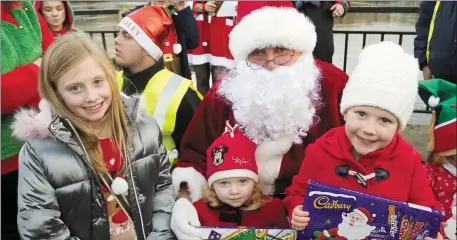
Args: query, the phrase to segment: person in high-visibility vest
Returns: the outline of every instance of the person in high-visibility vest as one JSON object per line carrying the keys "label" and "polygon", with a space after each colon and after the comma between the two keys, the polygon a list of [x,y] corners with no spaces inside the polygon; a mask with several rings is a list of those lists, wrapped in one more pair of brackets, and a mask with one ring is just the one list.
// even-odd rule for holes
{"label": "person in high-visibility vest", "polygon": [[423,72],[424,79],[431,79],[440,78],[455,83],[457,82],[457,1],[425,1],[420,4],[419,17],[416,23],[416,37],[414,40],[414,55],[419,61],[420,68]]}
{"label": "person in high-visibility vest", "polygon": [[121,89],[125,94],[130,95],[138,93],[143,95],[147,110],[157,121],[162,131],[163,141],[168,152],[171,165],[175,163],[178,156],[181,139],[195,112],[202,98],[201,94],[195,89],[191,80],[182,77],[165,68],[163,52],[167,37],[171,34],[176,35],[172,20],[164,8],[157,6],[146,6],[127,15],[119,24],[119,35],[115,38],[116,63],[124,69],[117,76],[117,81]]}

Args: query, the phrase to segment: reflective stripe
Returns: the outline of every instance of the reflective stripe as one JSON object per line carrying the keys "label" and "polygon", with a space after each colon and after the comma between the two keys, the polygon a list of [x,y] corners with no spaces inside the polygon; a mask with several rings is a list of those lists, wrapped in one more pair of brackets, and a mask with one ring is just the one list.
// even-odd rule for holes
{"label": "reflective stripe", "polygon": [[[178,75],[173,75],[168,81],[161,92],[157,102],[155,110],[153,115],[156,120],[157,121],[160,128],[163,129],[165,123],[167,112],[169,105],[173,103],[171,100],[176,91],[180,85],[182,81],[182,77]],[[186,89],[187,91],[187,86]]]}
{"label": "reflective stripe", "polygon": [[427,63],[429,62],[430,54],[430,41],[431,41],[434,30],[434,25],[436,16],[440,5],[440,1],[437,1],[435,5],[434,10],[430,24],[428,36],[427,46],[426,55]]}
{"label": "reflective stripe", "polygon": [[[170,165],[173,165],[177,159],[177,152],[175,143],[172,137],[176,123],[176,114],[183,98],[189,88],[195,91],[200,99],[202,99],[202,95],[193,87],[193,82],[173,73],[166,69],[164,69],[155,74],[148,82],[142,94],[146,102],[146,111],[155,118],[162,132],[163,143],[169,155]],[[119,72],[116,77],[120,90],[122,87],[124,80],[121,72]]]}

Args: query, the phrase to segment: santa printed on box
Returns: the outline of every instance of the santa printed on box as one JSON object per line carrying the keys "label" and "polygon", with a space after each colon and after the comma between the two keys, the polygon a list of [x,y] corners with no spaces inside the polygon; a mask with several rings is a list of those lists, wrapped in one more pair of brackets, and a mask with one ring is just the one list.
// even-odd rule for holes
{"label": "santa printed on box", "polygon": [[370,215],[370,211],[365,208],[360,207],[355,209],[350,213],[342,213],[342,222],[338,226],[338,228],[334,228],[329,230],[325,230],[318,236],[318,240],[324,240],[328,238],[333,237],[337,240],[345,240],[343,239],[352,240],[357,240],[366,239],[370,234],[376,227],[368,224],[369,222],[373,222],[373,218],[376,214]]}
{"label": "santa printed on box", "polygon": [[[259,171],[259,182],[263,184],[262,194],[283,197],[284,189],[290,185],[293,176],[297,173],[307,146],[330,129],[342,125],[342,118],[338,109],[341,95],[348,78],[345,73],[333,65],[314,59],[312,54],[316,41],[316,33],[311,21],[295,9],[290,1],[238,1],[237,23],[229,35],[229,46],[237,67],[212,87],[200,104],[192,120],[183,137],[179,161],[172,172],[173,183],[176,191],[186,191],[193,203],[201,198],[202,189],[207,183],[205,176],[207,169],[206,151],[210,146],[224,131],[226,119],[230,121],[230,125],[238,124],[243,133],[258,145],[256,149],[256,160]],[[174,204],[175,210],[172,216],[172,229],[186,235],[192,235],[192,230],[188,231],[190,219],[195,219],[195,211],[189,208],[189,204]]]}

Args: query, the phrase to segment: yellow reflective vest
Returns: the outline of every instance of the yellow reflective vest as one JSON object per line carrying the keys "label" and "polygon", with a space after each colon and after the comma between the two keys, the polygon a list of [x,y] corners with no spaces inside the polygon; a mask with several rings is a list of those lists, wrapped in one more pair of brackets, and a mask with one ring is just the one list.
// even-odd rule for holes
{"label": "yellow reflective vest", "polygon": [[[163,69],[155,74],[148,82],[142,94],[146,102],[146,109],[148,113],[155,118],[162,132],[163,142],[168,153],[171,166],[175,164],[178,156],[175,143],[172,136],[175,126],[177,112],[183,98],[189,88],[195,91],[200,99],[202,99],[202,95],[197,91],[195,89],[191,80],[182,77],[166,69]],[[117,73],[117,82],[120,89],[122,89],[124,80],[122,71]]]}
{"label": "yellow reflective vest", "polygon": [[440,2],[442,1],[436,1],[432,17],[430,24],[427,43],[426,55],[427,63],[429,62],[430,52],[430,41],[431,41],[434,30],[434,26],[437,13],[440,6]]}

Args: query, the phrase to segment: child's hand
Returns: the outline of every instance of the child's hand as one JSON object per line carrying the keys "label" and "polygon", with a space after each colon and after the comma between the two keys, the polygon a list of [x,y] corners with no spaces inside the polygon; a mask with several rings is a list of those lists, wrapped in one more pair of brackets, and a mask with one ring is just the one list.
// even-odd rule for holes
{"label": "child's hand", "polygon": [[305,211],[302,210],[303,205],[298,205],[300,206],[295,207],[292,213],[292,215],[291,224],[293,229],[299,231],[303,230],[308,224],[310,220],[309,216],[309,212]]}
{"label": "child's hand", "polygon": [[[426,237],[425,240],[442,240],[444,239],[440,232],[438,232],[437,237],[436,239],[430,238],[431,237]],[[440,228],[444,228],[447,227],[448,224],[445,222],[441,222],[440,227]]]}

